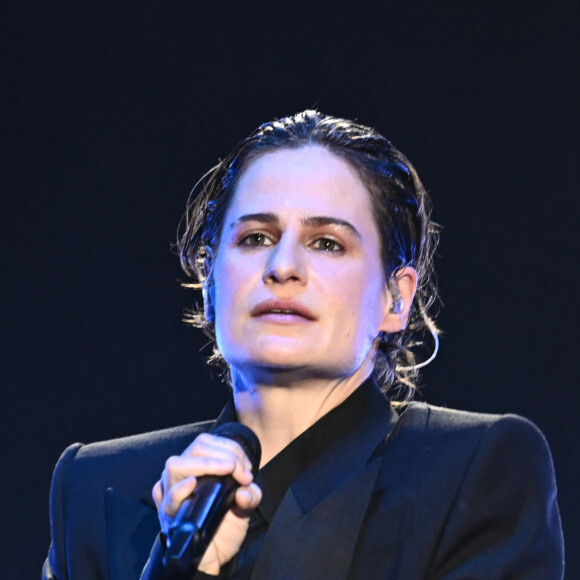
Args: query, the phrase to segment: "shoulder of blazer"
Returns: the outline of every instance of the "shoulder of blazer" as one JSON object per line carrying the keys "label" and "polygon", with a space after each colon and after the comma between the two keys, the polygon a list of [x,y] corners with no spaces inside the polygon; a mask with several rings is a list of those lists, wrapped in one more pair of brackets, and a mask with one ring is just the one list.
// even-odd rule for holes
{"label": "shoulder of blazer", "polygon": [[181,454],[197,435],[210,429],[214,421],[208,421],[199,423],[171,428],[84,445],[76,444],[70,447],[76,452],[71,458],[71,453],[67,454],[66,466],[60,466],[62,458],[54,473],[66,470],[66,491],[74,494],[74,489],[82,489],[88,494],[91,489],[99,490],[112,487],[130,496],[137,497],[143,494],[150,495],[151,482],[157,481],[169,456]]}
{"label": "shoulder of blazer", "polygon": [[[481,468],[483,472],[492,465],[499,464],[506,474],[506,466],[519,466],[519,471],[510,470],[513,476],[536,472],[544,473],[543,478],[547,479],[547,484],[555,486],[551,457],[548,445],[542,433],[531,421],[516,415],[498,415],[460,411],[412,402],[397,409],[399,419],[395,428],[383,448],[383,453],[390,461],[403,466],[402,471],[417,482],[419,489],[429,480],[429,489],[434,490],[444,485],[447,489],[460,484],[467,469]],[[439,477],[444,472],[445,478]]]}
{"label": "shoulder of blazer", "polygon": [[533,422],[521,416],[514,414],[493,414],[465,411],[436,406],[420,402],[411,402],[395,408],[400,418],[400,427],[427,433],[433,436],[455,434],[460,433],[464,436],[473,436],[477,438],[490,428],[501,433],[516,431],[528,436],[546,442],[543,434]]}
{"label": "shoulder of blazer", "polygon": [[428,546],[433,537],[438,540],[428,548],[433,557],[426,577],[445,577],[452,570],[462,577],[495,578],[498,572],[510,570],[513,577],[540,578],[562,578],[564,553],[560,517],[556,499],[557,489],[552,459],[546,439],[535,424],[523,417],[511,414],[499,415],[465,412],[414,403],[402,410],[398,426],[403,440],[407,437],[407,445],[401,446],[413,465],[412,489],[421,500],[417,502],[417,519],[421,522],[414,540],[419,545]]}
{"label": "shoulder of blazer", "polygon": [[211,420],[202,422],[163,429],[89,444],[83,445],[80,451],[80,458],[98,458],[102,457],[113,458],[118,455],[127,453],[131,454],[154,453],[158,450],[164,452],[168,449],[178,446],[201,433],[209,430],[215,421]]}

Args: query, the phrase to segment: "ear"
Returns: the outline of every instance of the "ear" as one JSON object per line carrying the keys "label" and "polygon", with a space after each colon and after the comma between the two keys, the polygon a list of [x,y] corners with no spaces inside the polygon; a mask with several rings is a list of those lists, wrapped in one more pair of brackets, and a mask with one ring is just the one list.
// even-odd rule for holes
{"label": "ear", "polygon": [[214,259],[212,247],[206,245],[203,249],[203,272],[206,281],[210,277],[213,267],[213,263]]}
{"label": "ear", "polygon": [[416,290],[417,284],[417,274],[414,268],[410,267],[405,267],[396,271],[394,275],[385,283],[386,305],[383,314],[383,318],[379,330],[388,333],[393,333],[403,330],[406,326]]}
{"label": "ear", "polygon": [[204,275],[205,279],[202,285],[202,293],[204,304],[204,312],[206,320],[212,325],[215,319],[214,297],[215,287],[214,289],[213,268],[213,253],[210,247],[205,247],[205,255],[203,263]]}

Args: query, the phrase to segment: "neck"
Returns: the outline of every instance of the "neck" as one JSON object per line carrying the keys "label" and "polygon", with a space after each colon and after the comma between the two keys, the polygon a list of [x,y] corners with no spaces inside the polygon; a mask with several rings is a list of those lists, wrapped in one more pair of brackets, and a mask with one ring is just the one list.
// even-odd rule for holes
{"label": "neck", "polygon": [[268,380],[248,380],[247,376],[232,369],[232,376],[234,388],[234,402],[239,421],[254,430],[262,445],[262,466],[271,459],[294,439],[311,426],[323,416],[346,400],[370,374],[373,366],[363,365],[353,374],[347,377],[335,378],[314,378],[310,377],[301,379],[296,377],[289,381],[286,372]]}

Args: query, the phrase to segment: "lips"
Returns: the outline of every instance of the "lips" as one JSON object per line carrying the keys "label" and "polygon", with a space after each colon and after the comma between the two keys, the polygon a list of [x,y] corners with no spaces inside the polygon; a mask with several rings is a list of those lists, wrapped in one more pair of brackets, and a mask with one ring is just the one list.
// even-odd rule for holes
{"label": "lips", "polygon": [[290,300],[270,299],[257,304],[251,311],[251,316],[256,317],[269,315],[284,316],[298,316],[308,320],[315,320],[314,314],[307,308],[303,305],[295,301]]}

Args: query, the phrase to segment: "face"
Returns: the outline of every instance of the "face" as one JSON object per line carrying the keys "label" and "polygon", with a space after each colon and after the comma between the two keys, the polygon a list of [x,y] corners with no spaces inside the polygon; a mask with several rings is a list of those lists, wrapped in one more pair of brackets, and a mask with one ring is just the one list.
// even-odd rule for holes
{"label": "face", "polygon": [[219,248],[210,266],[214,284],[215,328],[218,348],[232,369],[232,376],[257,373],[262,377],[287,372],[307,376],[338,378],[352,376],[372,359],[372,344],[380,330],[385,330],[385,317],[390,299],[380,259],[380,239],[372,213],[369,194],[356,172],[347,162],[319,146],[309,146],[296,149],[282,149],[263,155],[252,161],[240,179],[225,218]]}

